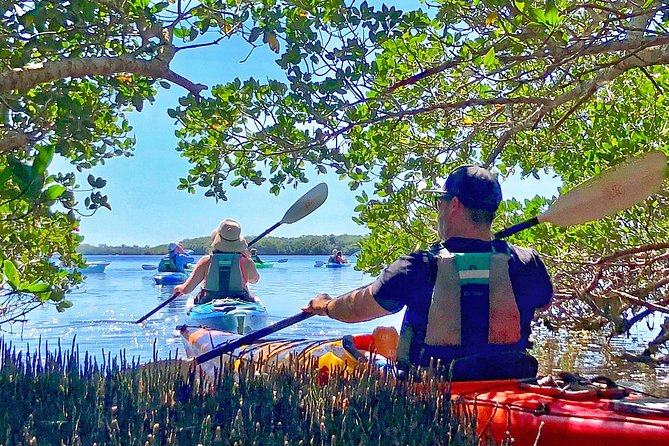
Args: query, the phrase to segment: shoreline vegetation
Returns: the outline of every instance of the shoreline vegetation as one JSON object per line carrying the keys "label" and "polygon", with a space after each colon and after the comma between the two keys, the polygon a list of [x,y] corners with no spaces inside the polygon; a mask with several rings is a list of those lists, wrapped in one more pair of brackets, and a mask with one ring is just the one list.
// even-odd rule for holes
{"label": "shoreline vegetation", "polygon": [[[254,245],[260,255],[330,255],[334,248],[340,249],[345,256],[349,256],[360,250],[359,243],[365,236],[343,234],[345,235],[307,235],[291,238],[266,236]],[[123,245],[119,246],[81,244],[76,250],[83,255],[161,255],[167,252],[167,243],[154,246]],[[182,240],[184,248],[192,250],[194,254],[199,255],[209,254],[210,236],[195,238]],[[252,240],[255,236],[247,236],[246,240]]]}
{"label": "shoreline vegetation", "polygon": [[213,381],[207,380],[179,360],[154,361],[141,365],[122,357],[108,357],[100,364],[87,355],[82,358],[73,344],[71,351],[57,349],[52,352],[27,354],[19,352],[1,339],[0,392],[3,402],[0,411],[3,427],[0,431],[0,444],[101,445],[288,445],[357,446],[363,444],[461,445],[474,444],[475,420],[441,398],[435,385],[416,390],[409,386],[394,386],[389,377],[368,366],[360,367],[352,373],[334,369],[325,383],[322,374],[313,364],[293,364],[260,373],[254,363],[235,365],[227,362]]}

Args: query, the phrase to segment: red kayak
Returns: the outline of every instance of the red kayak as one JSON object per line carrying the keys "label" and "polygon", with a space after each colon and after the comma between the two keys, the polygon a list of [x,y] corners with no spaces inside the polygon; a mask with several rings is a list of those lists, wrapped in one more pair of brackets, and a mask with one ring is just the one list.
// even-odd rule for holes
{"label": "red kayak", "polygon": [[[444,392],[455,403],[452,407],[464,414],[476,416],[478,433],[482,445],[489,436],[499,443],[512,438],[514,446],[627,446],[635,445],[652,446],[669,446],[669,399],[652,397],[616,385],[611,380],[600,378],[588,380],[565,374],[560,377],[534,380],[520,380],[457,382],[444,384]],[[262,340],[250,345],[241,347],[231,352],[238,360],[252,356],[273,364],[286,362],[293,356],[308,362],[311,358],[318,358],[318,368],[328,369],[334,366],[355,367],[360,359],[373,357],[379,363],[379,355],[393,359],[399,335],[394,328],[378,327],[373,334],[348,336],[342,338],[325,340],[303,339],[282,339]],[[181,332],[189,357],[195,357],[240,336],[230,333],[202,328],[182,327]],[[200,365],[211,374],[219,362],[214,360]]]}

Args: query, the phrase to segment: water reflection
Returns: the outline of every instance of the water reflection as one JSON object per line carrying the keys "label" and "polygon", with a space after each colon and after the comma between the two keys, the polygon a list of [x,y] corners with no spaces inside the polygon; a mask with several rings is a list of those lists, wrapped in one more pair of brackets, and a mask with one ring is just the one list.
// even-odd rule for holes
{"label": "water reflection", "polygon": [[540,374],[556,374],[562,371],[575,371],[582,375],[590,376],[595,375],[606,375],[621,385],[659,396],[669,397],[669,366],[651,366],[647,364],[630,362],[620,357],[626,352],[638,354],[644,349],[639,344],[652,339],[652,332],[648,333],[644,336],[637,336],[635,340],[618,338],[614,339],[608,344],[604,336],[585,332],[570,332],[563,330],[556,334],[550,333],[546,330],[538,330],[536,334],[535,345],[532,352],[540,362]]}

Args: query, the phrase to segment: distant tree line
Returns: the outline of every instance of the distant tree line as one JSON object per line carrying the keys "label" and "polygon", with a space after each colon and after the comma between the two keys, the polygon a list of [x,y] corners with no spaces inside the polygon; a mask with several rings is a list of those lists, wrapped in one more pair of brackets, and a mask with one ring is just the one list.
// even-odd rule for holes
{"label": "distant tree line", "polygon": [[[335,248],[341,250],[344,255],[348,256],[360,250],[359,243],[364,236],[343,234],[345,235],[307,235],[293,238],[268,236],[253,244],[260,254],[299,255],[329,255]],[[132,245],[110,246],[105,244],[97,245],[81,244],[76,250],[84,255],[106,254],[111,255],[157,255],[164,254],[167,250],[167,243],[154,246],[144,246]],[[184,248],[192,250],[196,254],[208,254],[211,242],[209,236],[195,238],[182,240]],[[249,236],[246,241],[250,241],[255,237]]]}

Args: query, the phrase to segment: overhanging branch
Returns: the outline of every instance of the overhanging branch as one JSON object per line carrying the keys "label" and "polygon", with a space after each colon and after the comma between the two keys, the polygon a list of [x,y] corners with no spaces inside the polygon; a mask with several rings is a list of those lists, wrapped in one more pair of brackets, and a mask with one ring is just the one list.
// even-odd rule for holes
{"label": "overhanging branch", "polygon": [[129,56],[120,56],[118,57],[101,57],[69,59],[59,61],[42,63],[0,72],[0,94],[20,90],[26,90],[41,84],[67,78],[79,78],[87,76],[107,76],[119,73],[130,73],[148,77],[168,80],[182,87],[197,96],[207,86],[200,84],[196,84],[169,69],[169,60],[154,59],[150,60],[142,60]]}

